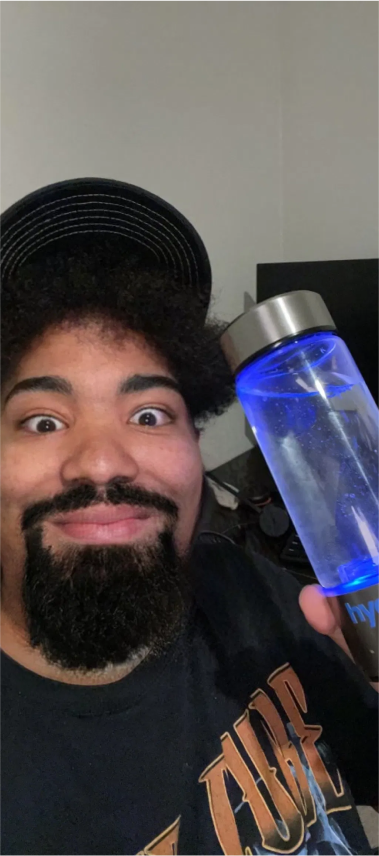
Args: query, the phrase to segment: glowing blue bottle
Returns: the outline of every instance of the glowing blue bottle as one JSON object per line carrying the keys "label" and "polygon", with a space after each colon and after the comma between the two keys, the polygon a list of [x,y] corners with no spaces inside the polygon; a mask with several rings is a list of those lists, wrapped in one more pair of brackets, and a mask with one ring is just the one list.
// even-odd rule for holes
{"label": "glowing blue bottle", "polygon": [[379,541],[378,463],[378,409],[347,347],[337,334],[334,323],[321,297],[311,292],[291,292],[256,305],[230,325],[221,340],[224,351],[236,375],[236,391],[254,434],[274,478],[319,581],[334,608],[338,610],[343,630],[354,656],[373,680],[378,680],[377,652]]}

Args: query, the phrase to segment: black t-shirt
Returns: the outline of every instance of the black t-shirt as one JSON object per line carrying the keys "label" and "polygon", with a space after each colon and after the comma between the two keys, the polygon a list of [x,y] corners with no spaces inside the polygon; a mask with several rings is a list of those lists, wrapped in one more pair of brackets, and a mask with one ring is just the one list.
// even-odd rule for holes
{"label": "black t-shirt", "polygon": [[2,854],[296,854],[369,853],[369,846],[353,803],[372,804],[377,800],[377,696],[359,672],[331,641],[311,631],[298,606],[298,586],[291,576],[260,557],[253,562],[238,548],[226,542],[198,545],[193,552],[197,579],[195,603],[186,628],[163,657],[144,661],[127,677],[111,685],[99,687],[73,686],[42,678],[2,655]]}

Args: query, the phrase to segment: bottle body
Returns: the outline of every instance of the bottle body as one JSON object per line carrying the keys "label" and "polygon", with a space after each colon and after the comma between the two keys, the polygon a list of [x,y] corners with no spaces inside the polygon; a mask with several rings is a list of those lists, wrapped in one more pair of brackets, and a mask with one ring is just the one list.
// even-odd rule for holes
{"label": "bottle body", "polygon": [[[334,332],[318,332],[297,337],[255,359],[237,375],[236,386],[237,394],[259,445],[271,471],[318,579],[329,596],[355,595],[358,590],[368,589],[377,583],[379,566],[378,439],[378,409],[345,343]],[[350,616],[352,623],[359,615],[354,610]]]}

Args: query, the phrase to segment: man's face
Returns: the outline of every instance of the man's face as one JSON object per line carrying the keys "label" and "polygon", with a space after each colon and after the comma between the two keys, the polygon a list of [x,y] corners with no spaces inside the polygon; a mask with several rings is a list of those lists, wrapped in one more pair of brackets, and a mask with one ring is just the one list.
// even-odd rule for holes
{"label": "man's face", "polygon": [[[200,505],[203,470],[197,437],[180,392],[163,384],[174,380],[164,363],[143,341],[134,337],[118,341],[104,337],[95,325],[48,332],[20,363],[17,374],[3,391],[1,494],[3,600],[6,609],[26,618],[32,645],[41,647],[49,658],[70,667],[93,667],[111,660],[120,662],[136,648],[155,642],[141,630],[150,620],[150,627],[169,624],[180,604],[170,604],[171,592],[179,585]],[[120,611],[124,611],[118,632],[130,638],[118,648],[105,643]],[[48,622],[53,623],[56,610],[63,618],[61,637],[50,646]],[[96,642],[87,658],[95,630],[100,637],[100,624],[104,635],[103,647]],[[84,624],[92,616],[92,630],[84,632],[79,619],[87,608]],[[71,652],[60,650],[72,628]],[[39,379],[29,389],[15,386],[33,378]]]}

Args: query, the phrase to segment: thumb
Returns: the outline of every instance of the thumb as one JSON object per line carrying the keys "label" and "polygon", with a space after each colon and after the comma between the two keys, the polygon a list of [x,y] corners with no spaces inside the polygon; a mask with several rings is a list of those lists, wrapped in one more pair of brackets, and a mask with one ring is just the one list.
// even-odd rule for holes
{"label": "thumb", "polygon": [[321,587],[317,585],[308,585],[303,588],[299,597],[299,604],[306,619],[313,628],[322,635],[326,635],[333,639],[340,648],[353,659],[342,632],[335,614],[332,609],[327,597],[323,595]]}

